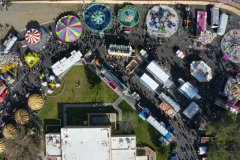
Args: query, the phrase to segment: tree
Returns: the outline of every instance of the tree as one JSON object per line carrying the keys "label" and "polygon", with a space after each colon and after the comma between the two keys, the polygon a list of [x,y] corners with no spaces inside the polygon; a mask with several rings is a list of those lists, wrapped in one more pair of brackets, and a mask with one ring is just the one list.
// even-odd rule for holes
{"label": "tree", "polygon": [[38,156],[39,158],[39,154],[41,150],[40,143],[41,138],[39,136],[35,136],[30,134],[30,129],[25,127],[26,126],[20,126],[18,132],[18,133],[14,139],[12,140],[6,140],[5,143],[6,147],[5,152],[7,160],[8,159],[13,159],[17,160],[20,159],[29,160],[33,160],[37,159]]}
{"label": "tree", "polygon": [[136,128],[138,123],[137,120],[137,116],[133,114],[135,113],[126,112],[124,113],[123,113],[122,117],[122,121],[119,122],[119,123],[121,127],[123,132],[130,133]]}
{"label": "tree", "polygon": [[206,134],[214,136],[214,141],[210,142],[208,148],[207,155],[209,159],[214,160],[227,160],[225,159],[231,160],[240,159],[240,115],[234,115],[227,113],[225,113],[219,122],[207,125],[206,130]]}

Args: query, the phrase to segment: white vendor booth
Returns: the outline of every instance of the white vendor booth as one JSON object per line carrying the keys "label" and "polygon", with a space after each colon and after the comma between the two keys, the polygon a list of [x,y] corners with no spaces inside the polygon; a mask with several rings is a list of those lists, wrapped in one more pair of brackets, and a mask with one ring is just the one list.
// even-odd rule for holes
{"label": "white vendor booth", "polygon": [[152,61],[147,67],[146,69],[161,83],[166,87],[169,88],[172,86],[173,82],[169,80],[170,75],[170,71],[166,68],[167,67],[161,66],[154,61]]}
{"label": "white vendor booth", "polygon": [[159,85],[150,77],[145,73],[141,76],[140,81],[142,83],[151,90],[155,91],[158,87]]}
{"label": "white vendor booth", "polygon": [[75,50],[71,52],[71,56],[68,58],[65,57],[61,60],[57,62],[53,65],[50,67],[52,68],[55,75],[58,76],[71,67],[77,62],[81,59],[82,55],[80,51],[75,51]]}
{"label": "white vendor booth", "polygon": [[198,112],[200,108],[195,102],[191,102],[189,106],[183,111],[183,114],[189,118],[190,119],[192,119],[194,115]]}
{"label": "white vendor booth", "polygon": [[132,48],[129,44],[129,46],[124,45],[110,44],[108,51],[108,54],[114,56],[124,56],[128,57],[132,56]]}
{"label": "white vendor booth", "polygon": [[182,84],[178,89],[186,98],[191,99],[195,99],[193,98],[197,99],[199,99],[202,97],[198,94],[198,90],[194,87],[188,82],[186,82]]}
{"label": "white vendor booth", "polygon": [[202,61],[193,61],[190,65],[190,69],[191,75],[195,77],[199,82],[209,82],[212,78],[212,73],[211,69],[207,64]]}

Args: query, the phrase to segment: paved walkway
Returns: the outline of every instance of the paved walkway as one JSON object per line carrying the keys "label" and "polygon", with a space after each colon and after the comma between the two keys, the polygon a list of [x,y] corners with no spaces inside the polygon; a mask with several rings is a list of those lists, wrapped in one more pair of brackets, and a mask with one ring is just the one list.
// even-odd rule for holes
{"label": "paved walkway", "polygon": [[[43,126],[34,118],[36,117],[31,114],[30,115],[30,119],[34,121],[32,122],[36,123],[34,124],[38,126],[40,130],[40,135],[42,136],[41,139],[41,143],[40,141],[41,145],[40,143],[42,149],[44,149],[44,145],[45,141],[44,142],[44,137],[43,132],[44,134]],[[39,155],[40,156],[42,157],[42,160],[47,160],[47,158],[48,157],[44,156],[44,151],[41,151]]]}
{"label": "paved walkway", "polygon": [[[161,1],[153,0],[149,1],[133,0],[126,1],[118,0],[99,0],[97,1],[101,3],[116,4],[122,4],[126,3],[139,4],[177,4],[177,3],[193,5],[208,5],[210,4],[219,6],[220,4],[221,8],[226,9],[240,15],[240,10],[238,10],[239,6],[237,3],[232,2],[224,0],[217,0],[212,2],[211,0],[207,1],[179,1]],[[55,4],[53,3],[62,4],[60,3],[67,4],[86,4],[94,2],[90,0],[80,0],[78,1],[12,1],[12,3],[22,3],[33,4],[31,3],[38,4],[36,3],[45,4]]]}

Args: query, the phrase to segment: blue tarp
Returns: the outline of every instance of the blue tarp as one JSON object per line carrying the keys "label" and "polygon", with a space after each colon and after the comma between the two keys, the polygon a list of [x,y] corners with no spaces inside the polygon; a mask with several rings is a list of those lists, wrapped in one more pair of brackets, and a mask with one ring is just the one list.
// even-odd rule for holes
{"label": "blue tarp", "polygon": [[146,119],[150,116],[149,115],[145,110],[142,110],[139,114]]}
{"label": "blue tarp", "polygon": [[97,31],[102,31],[106,29],[111,22],[112,15],[111,14],[110,10],[104,5],[98,4],[94,4],[96,5],[91,5],[90,7],[86,9],[85,14],[85,18],[84,20],[86,25],[91,29]]}
{"label": "blue tarp", "polygon": [[170,139],[172,135],[168,132],[165,136],[167,139]]}

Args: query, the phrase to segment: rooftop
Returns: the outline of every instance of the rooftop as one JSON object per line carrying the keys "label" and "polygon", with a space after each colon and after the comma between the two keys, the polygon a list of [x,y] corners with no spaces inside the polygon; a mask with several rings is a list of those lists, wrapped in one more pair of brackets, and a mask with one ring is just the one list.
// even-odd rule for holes
{"label": "rooftop", "polygon": [[94,160],[98,159],[99,160],[111,160],[110,155],[110,144],[111,130],[110,126],[105,126],[107,127],[91,128],[88,127],[84,128],[68,128],[66,127],[61,129],[61,133],[62,153],[62,158],[63,160],[72,159],[77,159]]}
{"label": "rooftop", "polygon": [[49,156],[61,156],[61,149],[60,134],[56,134],[52,133],[51,134],[47,134],[45,135],[46,145],[46,155]]}
{"label": "rooftop", "polygon": [[136,158],[136,136],[134,135],[129,135],[127,136],[123,136],[113,137],[111,138],[112,152],[112,159],[115,160],[135,160]]}

